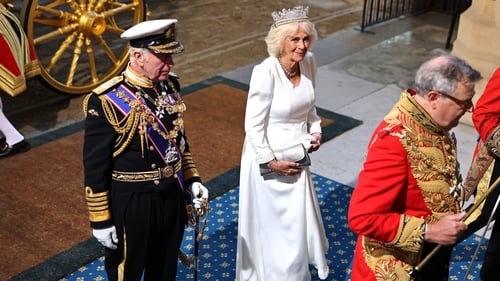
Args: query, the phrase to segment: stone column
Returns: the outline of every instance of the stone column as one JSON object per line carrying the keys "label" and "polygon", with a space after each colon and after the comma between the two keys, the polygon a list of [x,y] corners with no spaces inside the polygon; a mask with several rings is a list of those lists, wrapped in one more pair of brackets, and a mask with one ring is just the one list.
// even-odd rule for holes
{"label": "stone column", "polygon": [[[500,32],[500,0],[473,0],[471,6],[460,15],[457,36],[453,44],[451,53],[461,58],[465,59],[468,63],[481,72],[484,79],[476,85],[476,94],[474,100],[477,100],[484,90],[486,84],[491,75],[497,67],[500,67]],[[468,112],[461,121],[468,124],[472,124],[471,116]]]}

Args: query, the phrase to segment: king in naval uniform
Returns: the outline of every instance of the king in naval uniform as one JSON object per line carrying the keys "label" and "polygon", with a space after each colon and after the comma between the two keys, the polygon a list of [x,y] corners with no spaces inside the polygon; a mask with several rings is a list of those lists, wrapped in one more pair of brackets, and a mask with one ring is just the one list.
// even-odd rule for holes
{"label": "king in naval uniform", "polygon": [[175,38],[175,18],[141,22],[120,35],[130,43],[130,62],[123,74],[113,78],[94,90],[84,99],[85,125],[84,147],[83,151],[85,192],[93,235],[105,248],[105,265],[109,280],[140,280],[143,275],[145,280],[175,280],[178,254],[188,216],[187,207],[193,205],[200,215],[208,197],[208,190],[203,186],[189,149],[183,122],[186,106],[181,96],[179,78],[171,73],[174,64],[172,55],[182,53],[185,47]]}

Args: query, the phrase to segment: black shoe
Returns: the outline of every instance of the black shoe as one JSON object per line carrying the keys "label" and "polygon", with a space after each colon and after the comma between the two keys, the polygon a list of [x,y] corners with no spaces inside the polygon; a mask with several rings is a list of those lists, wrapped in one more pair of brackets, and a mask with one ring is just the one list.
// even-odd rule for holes
{"label": "black shoe", "polygon": [[30,149],[30,144],[24,140],[21,141],[11,146],[10,146],[6,143],[2,145],[0,145],[0,159],[3,158],[14,155],[14,154],[27,151]]}

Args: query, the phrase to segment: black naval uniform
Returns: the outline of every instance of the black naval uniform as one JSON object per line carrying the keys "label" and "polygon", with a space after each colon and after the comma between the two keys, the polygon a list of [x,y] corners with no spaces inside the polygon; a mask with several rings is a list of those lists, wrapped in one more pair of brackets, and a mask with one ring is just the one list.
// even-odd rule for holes
{"label": "black naval uniform", "polygon": [[[91,227],[98,229],[115,225],[119,241],[117,250],[106,249],[105,264],[109,280],[140,280],[144,270],[144,280],[175,280],[176,275],[178,251],[182,240],[187,217],[186,207],[188,200],[186,191],[191,183],[200,179],[192,158],[182,124],[182,114],[185,108],[183,103],[176,103],[175,93],[179,93],[179,83],[176,77],[171,75],[167,81],[153,86],[128,68],[122,76],[118,76],[94,90],[84,101],[84,110],[86,114],[84,144],[84,180]],[[162,156],[154,149],[158,144],[148,138],[142,129],[160,125],[153,120],[153,116],[161,115],[161,123],[169,130],[158,134],[175,136],[175,146],[169,145],[180,152],[178,160]],[[153,102],[163,90],[174,104],[161,114]],[[128,112],[115,105],[117,101],[132,107]],[[160,141],[162,145],[172,143],[164,136]],[[130,98],[130,92],[140,97],[135,100]],[[181,129],[175,131],[173,122],[180,122],[176,125]],[[115,102],[108,97],[114,95]]]}

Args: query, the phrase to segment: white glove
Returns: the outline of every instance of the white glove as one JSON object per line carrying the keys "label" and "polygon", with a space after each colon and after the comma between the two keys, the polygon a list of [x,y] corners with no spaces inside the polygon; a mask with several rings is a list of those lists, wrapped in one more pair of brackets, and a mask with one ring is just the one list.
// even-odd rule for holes
{"label": "white glove", "polygon": [[208,201],[208,189],[199,182],[193,182],[190,187],[190,189],[192,197],[192,201],[194,206],[197,211],[202,211],[201,208],[203,199],[207,199]]}
{"label": "white glove", "polygon": [[101,229],[93,229],[93,236],[97,239],[99,243],[108,248],[113,250],[117,248],[118,238],[115,226],[112,226],[107,228]]}

